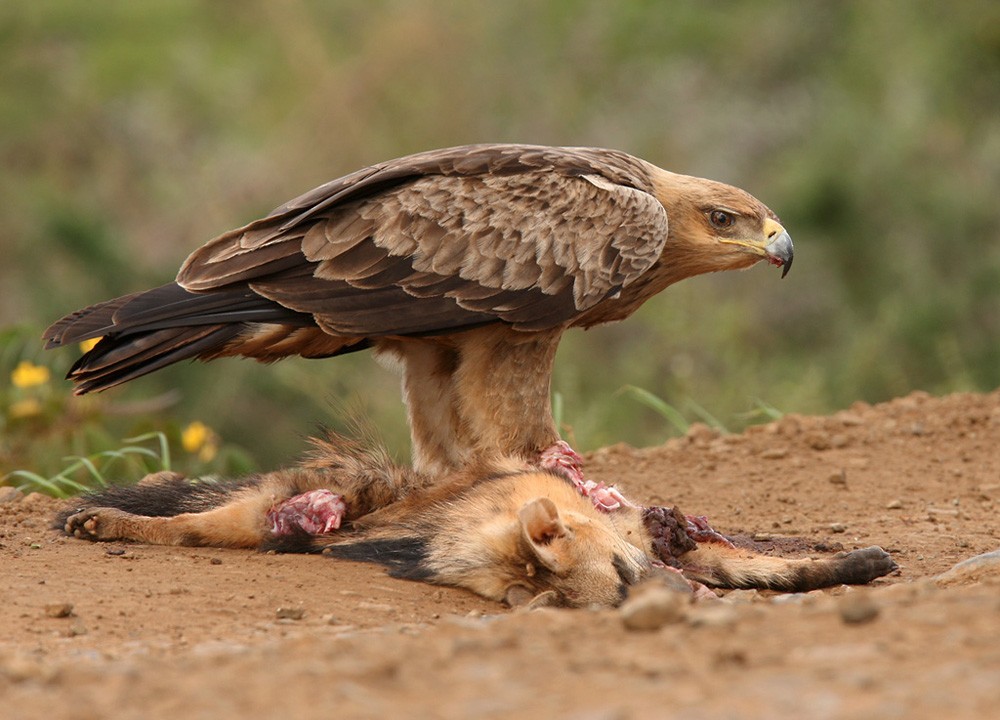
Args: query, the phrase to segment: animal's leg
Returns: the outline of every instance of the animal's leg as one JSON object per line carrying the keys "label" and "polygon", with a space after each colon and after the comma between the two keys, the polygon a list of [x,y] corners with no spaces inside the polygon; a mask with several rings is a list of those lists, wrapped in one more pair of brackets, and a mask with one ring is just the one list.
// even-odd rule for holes
{"label": "animal's leg", "polygon": [[251,488],[226,504],[211,510],[165,517],[152,517],[134,514],[112,507],[94,507],[83,509],[67,518],[64,527],[66,534],[89,540],[130,540],[152,544],[173,545],[257,548],[266,537],[265,513],[274,501],[274,497]]}
{"label": "animal's leg", "polygon": [[551,413],[550,394],[550,378],[556,347],[561,331],[523,333],[504,327],[486,327],[464,333],[456,338],[459,362],[454,375],[454,396],[459,419],[469,446],[485,458],[496,456],[515,457],[535,462],[540,451],[553,445],[560,438]]}
{"label": "animal's leg", "polygon": [[864,584],[896,570],[898,566],[885,551],[875,546],[838,554],[832,557],[813,559],[790,559],[760,555],[746,550],[730,548],[717,543],[705,543],[681,557],[680,561],[686,576],[716,587],[741,588],[763,588],[783,591],[800,592],[842,584]]}
{"label": "animal's leg", "polygon": [[327,489],[317,489],[290,498],[274,506],[267,511],[266,517],[271,534],[277,536],[304,533],[311,535],[326,533],[339,529],[347,508],[342,496],[338,495]]}
{"label": "animal's leg", "polygon": [[458,355],[454,348],[425,341],[417,342],[385,341],[378,347],[378,356],[385,360],[397,359],[402,365],[402,385],[411,436],[413,468],[420,473],[437,476],[462,466],[470,457],[471,449],[459,416],[454,391],[454,375],[458,362]]}

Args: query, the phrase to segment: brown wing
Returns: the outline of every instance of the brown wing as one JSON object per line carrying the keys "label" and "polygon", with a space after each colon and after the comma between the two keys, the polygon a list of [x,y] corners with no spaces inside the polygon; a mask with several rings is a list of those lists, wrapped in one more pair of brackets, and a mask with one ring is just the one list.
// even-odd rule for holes
{"label": "brown wing", "polygon": [[666,238],[667,216],[653,195],[644,162],[610,150],[484,144],[439,150],[380,164],[326,184],[278,208],[266,218],[215,239],[188,257],[177,278],[178,284],[197,293],[241,285],[296,312],[311,314],[328,333],[355,337],[442,332],[500,319],[522,329],[540,329],[562,324],[631,283],[658,259]]}

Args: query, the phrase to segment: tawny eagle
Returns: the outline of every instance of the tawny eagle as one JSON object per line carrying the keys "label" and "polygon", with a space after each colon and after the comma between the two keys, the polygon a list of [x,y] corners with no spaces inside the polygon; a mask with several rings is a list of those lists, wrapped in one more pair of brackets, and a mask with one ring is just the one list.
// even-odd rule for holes
{"label": "tawny eagle", "polygon": [[672,173],[620,151],[590,148],[484,144],[429,151],[373,165],[323,185],[279,207],[266,217],[215,238],[188,256],[173,283],[88,307],[57,321],[45,333],[49,348],[101,337],[70,369],[77,393],[106,389],[184,359],[243,356],[269,362],[291,355],[320,359],[369,348],[401,365],[415,468],[435,474],[464,464],[484,453],[536,458],[544,449],[561,446],[550,408],[550,375],[558,341],[565,330],[621,320],[670,284],[698,274],[749,267],[764,258],[787,272],[794,256],[791,240],[773,212],[745,191],[718,182]]}

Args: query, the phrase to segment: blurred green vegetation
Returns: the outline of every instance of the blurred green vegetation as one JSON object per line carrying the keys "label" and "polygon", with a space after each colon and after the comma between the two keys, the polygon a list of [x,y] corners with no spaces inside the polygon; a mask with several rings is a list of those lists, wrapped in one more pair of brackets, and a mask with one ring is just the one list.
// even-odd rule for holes
{"label": "blurred green vegetation", "polygon": [[[797,243],[796,268],[782,283],[772,268],[692,279],[666,291],[624,324],[569,334],[560,351],[555,381],[568,436],[584,450],[621,440],[640,445],[658,442],[675,430],[661,413],[622,388],[635,385],[696,420],[701,410],[735,430],[760,408],[823,413],[859,400],[876,401],[920,388],[936,393],[1000,386],[1000,4],[991,0],[851,2],[812,0],[781,2],[432,2],[421,0],[351,2],[150,0],[93,4],[61,0],[0,5],[0,327],[18,327],[0,337],[1,384],[24,359],[65,372],[70,352],[42,353],[35,339],[49,322],[80,306],[168,281],[191,249],[314,186],[365,164],[429,148],[482,140],[619,147],[674,171],[715,178],[746,188],[778,212]],[[405,427],[396,378],[361,355],[323,362],[291,360],[269,367],[233,360],[171,368],[95,399],[68,399],[68,385],[53,376],[42,424],[10,412],[25,388],[7,387],[1,400],[0,473],[19,467],[57,473],[64,455],[98,452],[131,435],[163,427],[178,442],[180,428],[199,420],[270,468],[293,459],[317,423],[339,426],[345,405],[372,415],[398,455],[406,456]],[[156,410],[126,413],[155,399]]]}

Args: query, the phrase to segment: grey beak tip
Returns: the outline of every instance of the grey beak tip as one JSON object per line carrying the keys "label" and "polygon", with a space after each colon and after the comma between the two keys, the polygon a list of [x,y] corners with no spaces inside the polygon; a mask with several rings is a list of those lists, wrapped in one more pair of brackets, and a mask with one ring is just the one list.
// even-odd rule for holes
{"label": "grey beak tip", "polygon": [[782,265],[782,272],[781,277],[784,278],[792,266],[794,254],[794,248],[790,237],[786,231],[783,231],[766,246],[765,250],[771,258]]}

